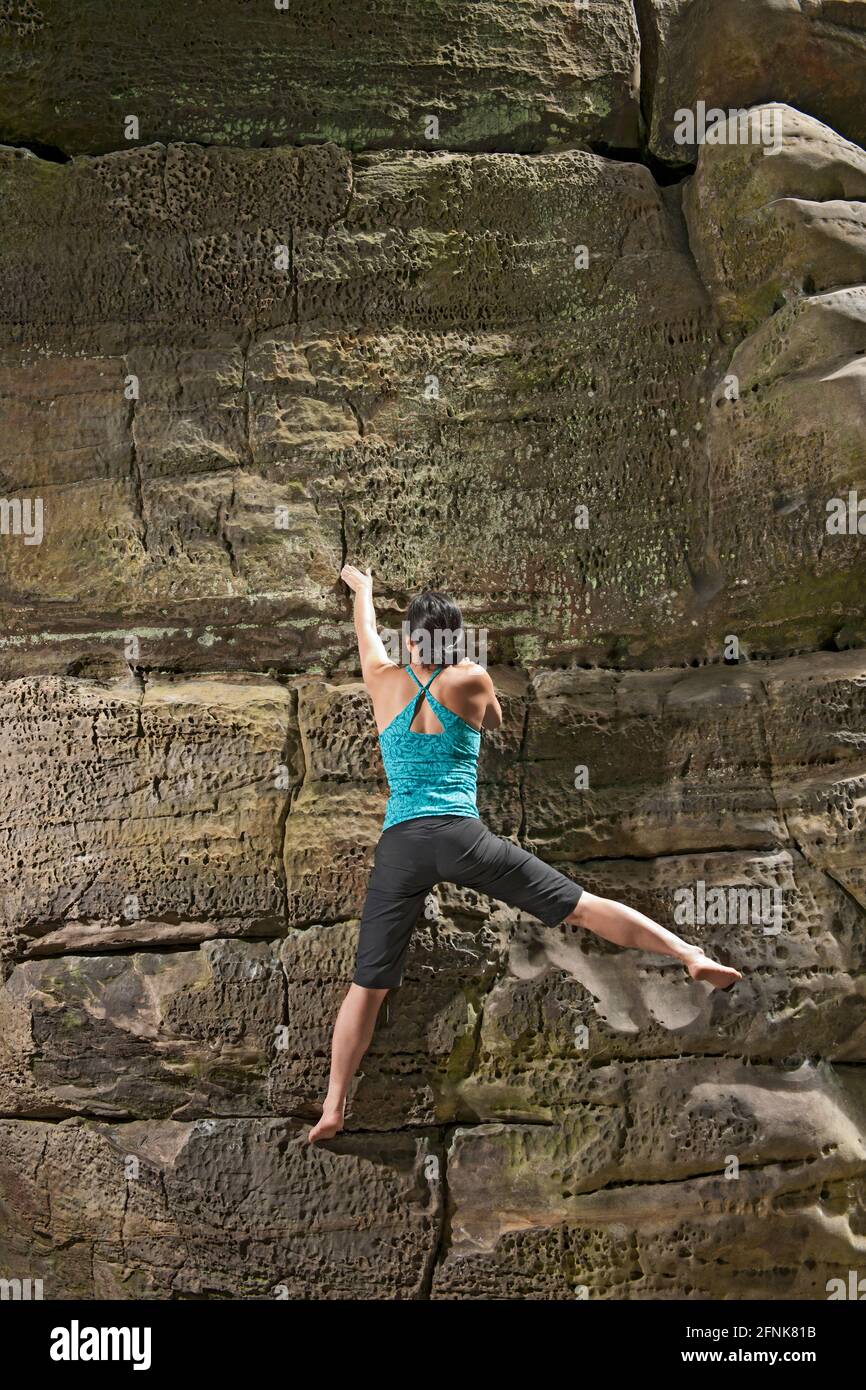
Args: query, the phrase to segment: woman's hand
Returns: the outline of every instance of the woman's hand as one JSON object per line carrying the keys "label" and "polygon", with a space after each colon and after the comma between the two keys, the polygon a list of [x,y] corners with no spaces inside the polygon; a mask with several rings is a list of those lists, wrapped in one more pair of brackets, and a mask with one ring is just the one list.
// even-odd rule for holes
{"label": "woman's hand", "polygon": [[340,577],[354,593],[360,593],[366,591],[372,592],[372,578],[368,567],[366,573],[351,565],[346,564],[342,569]]}

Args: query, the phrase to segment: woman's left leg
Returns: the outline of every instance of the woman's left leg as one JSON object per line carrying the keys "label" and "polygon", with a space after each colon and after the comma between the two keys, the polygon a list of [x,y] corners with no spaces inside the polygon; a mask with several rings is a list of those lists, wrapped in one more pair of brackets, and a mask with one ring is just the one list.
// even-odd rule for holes
{"label": "woman's left leg", "polygon": [[709,959],[699,946],[690,944],[636,910],[617,901],[589,893],[571,879],[515,843],[493,834],[481,821],[467,819],[452,826],[442,841],[438,878],[474,888],[487,895],[531,913],[546,925],[554,927],[564,923],[585,928],[614,944],[671,956],[679,960],[694,979],[704,981],[717,988],[726,989],[743,977],[738,971]]}
{"label": "woman's left leg", "polygon": [[597,896],[584,890],[573,910],[565,920],[568,924],[586,928],[602,938],[622,947],[638,949],[675,957],[685,966],[693,979],[705,981],[716,988],[726,989],[742,978],[742,974],[733,968],[722,965],[709,958],[698,945],[692,945],[636,910],[615,900]]}

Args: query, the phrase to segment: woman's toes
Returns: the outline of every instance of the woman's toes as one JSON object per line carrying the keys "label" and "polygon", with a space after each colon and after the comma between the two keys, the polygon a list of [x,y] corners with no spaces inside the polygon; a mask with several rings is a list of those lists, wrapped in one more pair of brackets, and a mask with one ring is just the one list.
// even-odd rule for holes
{"label": "woman's toes", "polygon": [[699,981],[705,982],[718,989],[727,989],[743,978],[742,973],[733,968],[724,966],[705,957],[690,964],[688,968],[692,978]]}

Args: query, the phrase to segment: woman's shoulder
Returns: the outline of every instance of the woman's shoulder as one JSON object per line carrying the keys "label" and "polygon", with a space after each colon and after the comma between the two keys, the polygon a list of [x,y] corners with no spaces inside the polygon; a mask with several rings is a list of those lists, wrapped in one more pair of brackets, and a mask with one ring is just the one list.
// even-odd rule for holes
{"label": "woman's shoulder", "polygon": [[477,663],[465,658],[460,662],[444,668],[442,674],[449,684],[475,688],[475,689],[488,688],[493,683],[486,669]]}
{"label": "woman's shoulder", "polygon": [[475,713],[483,713],[483,708],[493,692],[492,680],[485,668],[475,663],[469,661],[445,667],[432,685],[431,692],[435,694],[437,687],[442,696],[453,703],[458,713],[463,714],[467,708],[472,709],[476,706]]}

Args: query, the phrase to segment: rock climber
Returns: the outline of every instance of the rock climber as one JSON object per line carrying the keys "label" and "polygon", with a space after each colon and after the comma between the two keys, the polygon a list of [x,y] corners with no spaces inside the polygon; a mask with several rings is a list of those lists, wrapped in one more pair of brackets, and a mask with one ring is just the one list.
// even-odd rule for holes
{"label": "rock climber", "polygon": [[437,883],[448,882],[467,887],[526,912],[551,928],[560,924],[585,929],[614,944],[657,953],[679,959],[693,980],[726,990],[743,977],[739,971],[718,962],[630,906],[591,893],[520,846],[491,832],[482,822],[476,804],[477,763],[483,731],[498,729],[503,717],[490,675],[481,665],[461,656],[463,624],[459,607],[445,594],[428,590],[414,597],[407,610],[409,664],[404,667],[390,658],[377,627],[371,574],[346,564],[340,575],[354,595],[354,619],[364,683],[371,698],[390,793],[361,918],[354,976],[334,1024],[329,1085],[320,1120],[309,1132],[310,1143],[331,1138],[342,1129],[349,1085],[369,1045],[380,1008],[389,991],[400,987],[412,932],[426,898]]}

